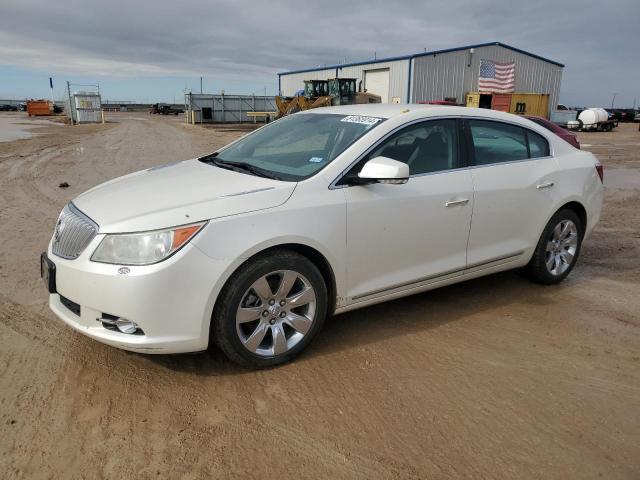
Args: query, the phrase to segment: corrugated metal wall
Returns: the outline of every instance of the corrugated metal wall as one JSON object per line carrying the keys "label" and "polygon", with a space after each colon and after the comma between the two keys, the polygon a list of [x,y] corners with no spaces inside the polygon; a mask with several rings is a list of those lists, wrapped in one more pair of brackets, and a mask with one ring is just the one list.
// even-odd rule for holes
{"label": "corrugated metal wall", "polygon": [[463,103],[465,94],[470,91],[477,91],[480,60],[487,59],[499,62],[515,62],[515,91],[525,93],[548,93],[550,97],[550,107],[557,105],[562,75],[562,67],[497,45],[475,48],[471,60],[471,65],[467,67],[470,57],[469,50],[417,57],[413,61],[413,73],[412,98],[413,102],[436,100],[442,100],[446,97],[455,97],[459,103]]}
{"label": "corrugated metal wall", "polygon": [[326,80],[330,78],[335,78],[335,68],[322,70],[305,72],[300,73],[284,74],[280,76],[280,85],[281,95],[286,96],[292,96],[299,90],[304,89],[304,80]]}
{"label": "corrugated metal wall", "polygon": [[455,97],[458,103],[462,103],[465,92],[465,81],[471,69],[467,67],[468,57],[468,51],[458,51],[432,56],[423,56],[414,58],[412,68],[412,102],[419,102],[437,100],[443,100],[448,97]]}
{"label": "corrugated metal wall", "polygon": [[[394,97],[399,97],[401,103],[407,102],[408,74],[408,59],[399,60],[383,62],[376,62],[352,66],[337,67],[338,77],[347,78],[356,78],[358,82],[356,87],[359,87],[359,81],[364,81],[364,72],[367,70],[389,69],[389,101],[391,102]],[[325,80],[336,77],[336,68],[288,74],[281,74],[280,79],[280,84],[281,94],[285,96],[293,96],[295,92],[304,88],[304,80]]]}
{"label": "corrugated metal wall", "polygon": [[[195,123],[228,123],[255,122],[254,118],[247,116],[247,112],[272,112],[277,111],[275,103],[275,97],[269,96],[235,95],[187,94],[185,97],[185,104],[186,118],[187,122],[195,121]],[[211,119],[203,118],[203,109],[211,109]]]}

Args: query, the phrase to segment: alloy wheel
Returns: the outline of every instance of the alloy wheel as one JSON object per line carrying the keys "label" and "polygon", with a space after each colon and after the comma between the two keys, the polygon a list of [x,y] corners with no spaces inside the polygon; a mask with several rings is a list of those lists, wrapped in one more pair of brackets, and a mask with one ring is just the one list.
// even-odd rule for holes
{"label": "alloy wheel", "polygon": [[316,294],[310,282],[300,273],[290,270],[280,270],[264,275],[254,282],[244,294],[236,311],[236,329],[238,336],[245,348],[254,354],[264,357],[272,357],[281,355],[289,351],[299,343],[310,330],[315,319],[316,309]]}
{"label": "alloy wheel", "polygon": [[547,269],[552,275],[557,276],[561,275],[569,269],[574,260],[578,245],[578,229],[574,222],[565,218],[559,222],[552,231],[546,246],[545,255],[545,261]]}

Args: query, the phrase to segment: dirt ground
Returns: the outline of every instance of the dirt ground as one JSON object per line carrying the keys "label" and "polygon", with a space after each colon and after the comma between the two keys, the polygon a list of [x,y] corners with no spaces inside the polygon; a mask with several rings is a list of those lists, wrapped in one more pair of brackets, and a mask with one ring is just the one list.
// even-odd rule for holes
{"label": "dirt ground", "polygon": [[3,478],[259,478],[289,479],[452,478],[640,479],[640,184],[633,182],[640,172],[640,133],[637,125],[624,124],[612,133],[580,134],[584,148],[596,152],[610,175],[602,221],[584,247],[579,264],[565,283],[552,287],[537,286],[514,273],[503,273],[331,318],[311,348],[294,363],[266,371],[247,371],[231,364],[216,350],[193,355],[147,356],[124,352],[93,341],[64,326],[46,307],[47,294],[39,278],[39,253],[46,248],[57,215],[66,202],[89,187],[118,175],[211,151],[241,134],[236,128],[206,128],[183,126],[177,118],[122,113],[110,115],[111,124],[84,126],[37,125],[34,138],[0,143],[0,469]]}

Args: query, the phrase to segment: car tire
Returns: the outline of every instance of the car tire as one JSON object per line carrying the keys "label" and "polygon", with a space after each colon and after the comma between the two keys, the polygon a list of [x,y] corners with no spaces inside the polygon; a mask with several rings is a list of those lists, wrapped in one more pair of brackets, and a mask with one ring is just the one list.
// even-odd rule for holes
{"label": "car tire", "polygon": [[548,285],[559,283],[567,277],[574,267],[579,257],[584,232],[581,220],[573,210],[563,209],[555,213],[546,226],[541,236],[531,259],[525,270],[530,279],[538,283]]}
{"label": "car tire", "polygon": [[212,316],[211,337],[213,341],[231,361],[248,368],[266,368],[291,361],[306,348],[321,328],[327,315],[328,301],[327,287],[320,271],[308,258],[290,250],[271,250],[249,260],[234,272],[221,291]]}

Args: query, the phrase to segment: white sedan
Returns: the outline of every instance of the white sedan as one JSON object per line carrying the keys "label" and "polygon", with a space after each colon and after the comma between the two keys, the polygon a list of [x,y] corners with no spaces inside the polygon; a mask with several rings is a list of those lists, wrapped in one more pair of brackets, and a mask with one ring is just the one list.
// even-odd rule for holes
{"label": "white sedan", "polygon": [[315,109],[282,118],[203,158],[155,167],[104,183],[78,196],[63,209],[47,251],[41,256],[41,270],[50,294],[50,306],[57,316],[80,333],[113,346],[144,353],[172,353],[205,350],[212,340],[233,361],[253,368],[288,362],[308,346],[327,316],[509,269],[522,268],[535,281],[549,285],[563,280],[576,264],[581,245],[599,220],[603,194],[602,166],[591,153],[578,150],[539,125],[517,116],[490,110],[455,107],[376,104]]}

